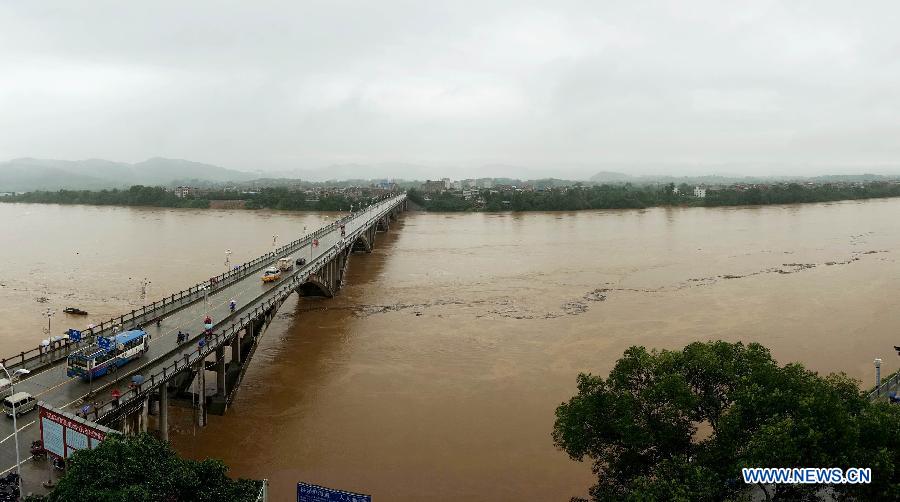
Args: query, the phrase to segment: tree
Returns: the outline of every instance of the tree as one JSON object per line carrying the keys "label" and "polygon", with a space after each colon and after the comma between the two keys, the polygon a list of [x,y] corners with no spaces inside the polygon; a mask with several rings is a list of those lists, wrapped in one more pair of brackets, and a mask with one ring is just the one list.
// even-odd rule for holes
{"label": "tree", "polygon": [[[830,486],[834,497],[864,500],[900,500],[900,440],[895,433],[900,427],[900,407],[870,402],[860,393],[857,383],[844,375],[820,376],[798,364],[778,365],[762,345],[719,342],[692,343],[680,351],[648,351],[642,347],[629,347],[606,379],[588,374],[578,375],[578,394],[557,408],[553,442],[576,460],[591,459],[599,482],[590,489],[591,500],[736,500],[747,495],[747,487],[740,476],[742,467],[872,467],[873,484]],[[825,494],[822,485],[778,485],[759,487],[767,497],[779,500],[817,500]]]}
{"label": "tree", "polygon": [[46,499],[52,502],[106,501],[110,502],[163,501],[255,501],[260,487],[258,482],[244,479],[233,480],[227,477],[227,468],[221,461],[210,459],[199,461],[181,459],[168,444],[146,434],[127,437],[115,435],[109,436],[95,449],[78,451],[69,459],[65,475]]}

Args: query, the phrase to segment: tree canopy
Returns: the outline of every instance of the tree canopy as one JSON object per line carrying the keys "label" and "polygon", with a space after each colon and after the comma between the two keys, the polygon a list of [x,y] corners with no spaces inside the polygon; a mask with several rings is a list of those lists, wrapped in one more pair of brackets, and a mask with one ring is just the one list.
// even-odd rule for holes
{"label": "tree canopy", "polygon": [[748,494],[741,474],[742,467],[871,467],[872,484],[812,485],[774,485],[759,487],[774,500],[820,500],[827,492],[837,500],[900,500],[900,407],[881,402],[871,402],[862,395],[855,381],[842,374],[821,376],[796,363],[779,366],[763,345],[720,342],[692,343],[680,351],[650,351],[638,346],[629,348],[607,377],[579,374],[577,395],[557,408],[553,436],[554,444],[576,460],[591,459],[598,482],[589,491],[591,500],[738,500]]}
{"label": "tree canopy", "polygon": [[197,461],[180,458],[168,443],[160,441],[147,434],[129,437],[109,436],[95,449],[78,451],[69,459],[65,475],[46,499],[52,502],[101,502],[210,501],[255,501],[260,488],[259,482],[245,479],[232,480],[227,475],[227,468],[221,461],[212,459]]}
{"label": "tree canopy", "polygon": [[883,182],[873,182],[859,185],[837,184],[822,184],[806,186],[795,183],[751,187],[708,188],[705,199],[693,196],[693,187],[683,183],[677,187],[674,183],[660,185],[606,184],[587,186],[549,187],[540,191],[496,189],[481,189],[467,199],[459,192],[445,192],[429,194],[427,201],[424,194],[415,189],[408,191],[409,198],[417,204],[430,211],[472,211],[476,210],[495,211],[528,211],[606,209],[629,209],[659,206],[707,206],[760,205],[832,201],[892,197],[900,197],[900,184]]}

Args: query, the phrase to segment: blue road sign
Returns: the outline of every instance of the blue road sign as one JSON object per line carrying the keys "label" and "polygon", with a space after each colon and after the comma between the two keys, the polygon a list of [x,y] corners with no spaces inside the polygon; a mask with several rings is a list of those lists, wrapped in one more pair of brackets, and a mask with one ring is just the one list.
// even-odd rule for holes
{"label": "blue road sign", "polygon": [[371,496],[340,490],[328,488],[317,485],[301,482],[297,484],[297,502],[371,502]]}
{"label": "blue road sign", "polygon": [[111,343],[109,339],[105,337],[99,336],[97,339],[98,346],[102,349],[107,350],[109,350],[111,346]]}
{"label": "blue road sign", "polygon": [[71,341],[75,341],[76,342],[80,341],[81,337],[81,332],[78,330],[73,329],[69,329],[68,332],[68,336]]}

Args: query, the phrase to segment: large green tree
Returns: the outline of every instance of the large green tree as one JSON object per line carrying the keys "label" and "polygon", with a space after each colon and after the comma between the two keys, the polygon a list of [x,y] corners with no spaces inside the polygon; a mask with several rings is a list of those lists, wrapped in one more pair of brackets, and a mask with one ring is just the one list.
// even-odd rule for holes
{"label": "large green tree", "polygon": [[680,351],[648,351],[641,346],[628,349],[607,378],[585,374],[578,375],[578,394],[557,408],[553,442],[576,460],[591,459],[598,482],[590,490],[591,500],[738,500],[747,496],[748,488],[741,477],[742,467],[871,467],[873,479],[871,484],[843,485],[773,485],[757,487],[770,500],[819,500],[825,497],[849,500],[900,500],[900,407],[871,402],[862,395],[856,382],[841,374],[822,377],[798,364],[779,365],[762,345],[719,342],[692,343]]}
{"label": "large green tree", "polygon": [[146,434],[131,437],[110,436],[95,449],[78,451],[69,459],[65,475],[48,497],[48,501],[73,502],[102,502],[215,501],[255,501],[260,488],[259,482],[245,479],[233,480],[226,475],[228,469],[221,461],[209,459],[201,461],[181,459],[168,444]]}

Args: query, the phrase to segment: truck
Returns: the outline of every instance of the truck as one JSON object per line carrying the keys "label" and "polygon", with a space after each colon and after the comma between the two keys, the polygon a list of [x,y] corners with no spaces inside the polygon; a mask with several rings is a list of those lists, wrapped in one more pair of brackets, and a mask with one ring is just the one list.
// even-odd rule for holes
{"label": "truck", "polygon": [[294,259],[289,256],[278,260],[277,265],[278,269],[283,272],[290,270],[294,267]]}

